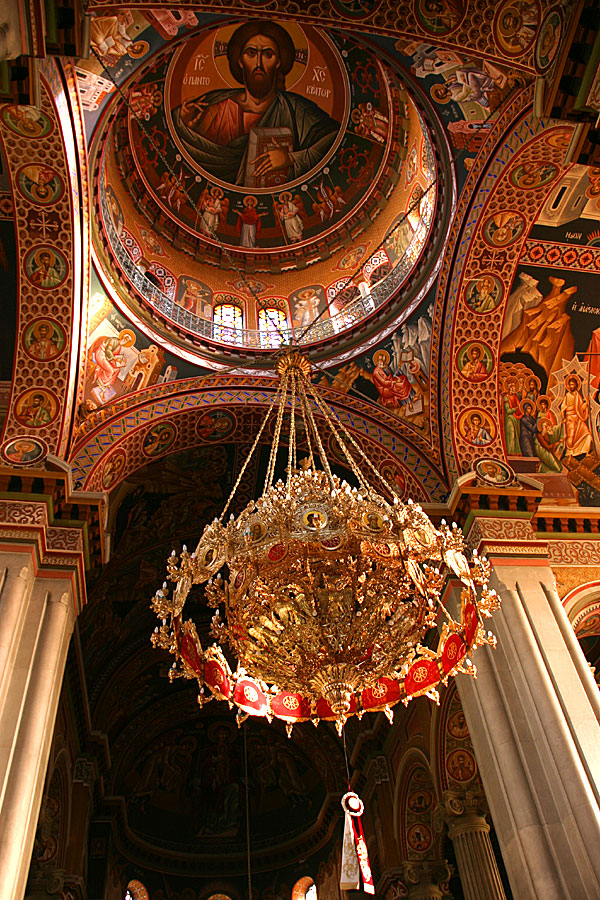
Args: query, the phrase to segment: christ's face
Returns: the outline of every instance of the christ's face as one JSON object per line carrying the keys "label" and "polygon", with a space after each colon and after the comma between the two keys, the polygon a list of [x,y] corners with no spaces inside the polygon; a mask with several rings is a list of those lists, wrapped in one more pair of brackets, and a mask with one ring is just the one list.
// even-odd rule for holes
{"label": "christ's face", "polygon": [[247,41],[242,51],[240,62],[243,73],[245,86],[253,97],[260,99],[268,95],[275,86],[277,73],[280,65],[280,59],[278,46],[273,39],[262,35],[257,35]]}

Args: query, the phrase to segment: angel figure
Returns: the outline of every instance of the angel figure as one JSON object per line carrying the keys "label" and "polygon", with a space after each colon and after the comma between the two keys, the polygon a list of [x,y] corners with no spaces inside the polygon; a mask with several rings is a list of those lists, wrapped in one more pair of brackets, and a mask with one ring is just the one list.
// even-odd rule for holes
{"label": "angel figure", "polygon": [[287,240],[291,242],[297,242],[303,239],[303,206],[301,197],[297,194],[292,200],[292,195],[288,190],[279,194],[279,202],[275,202],[274,205],[276,216]]}
{"label": "angel figure", "polygon": [[200,227],[202,231],[212,237],[221,228],[229,210],[229,201],[220,187],[216,186],[209,187],[207,186],[202,193],[199,204],[200,214]]}

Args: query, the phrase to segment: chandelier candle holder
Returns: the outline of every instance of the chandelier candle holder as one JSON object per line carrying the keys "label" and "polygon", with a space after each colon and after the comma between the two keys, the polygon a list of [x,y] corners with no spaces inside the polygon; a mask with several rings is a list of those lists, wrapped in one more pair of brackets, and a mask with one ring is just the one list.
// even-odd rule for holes
{"label": "chandelier candle holder", "polygon": [[[169,676],[198,680],[200,705],[214,698],[238,708],[238,724],[250,715],[284,720],[289,733],[298,721],[334,721],[339,734],[349,716],[382,709],[392,722],[392,706],[424,694],[438,702],[437,686],[459,672],[477,674],[468,654],[480,644],[496,645],[494,636],[482,623],[500,603],[497,594],[488,588],[490,565],[476,554],[468,561],[464,551],[462,533],[455,525],[436,528],[418,504],[402,500],[311,384],[309,360],[294,349],[285,349],[278,362],[279,385],[220,518],[208,524],[193,553],[170,554],[167,580],[154,596],[152,607],[161,621],[151,638],[154,646],[169,650],[175,658]],[[274,435],[263,492],[236,517],[225,518],[241,479],[271,416],[275,418]],[[205,601],[215,610],[211,631],[217,642],[203,649],[193,622],[182,615],[192,585],[204,585]],[[321,434],[328,428],[359,485],[355,488],[333,474]],[[446,568],[462,582],[459,618],[453,618],[441,601]],[[289,416],[286,480],[274,480],[285,412]],[[301,422],[307,457],[298,462],[297,434]],[[424,644],[426,636],[437,627],[436,650]],[[236,663],[231,668],[222,646]]]}

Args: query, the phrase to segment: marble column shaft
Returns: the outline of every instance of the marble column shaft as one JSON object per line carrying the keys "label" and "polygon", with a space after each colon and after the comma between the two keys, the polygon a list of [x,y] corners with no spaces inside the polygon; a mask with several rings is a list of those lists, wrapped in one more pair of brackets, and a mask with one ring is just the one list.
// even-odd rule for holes
{"label": "marble column shaft", "polygon": [[19,645],[9,672],[3,713],[0,719],[0,749],[3,767],[0,773],[0,900],[21,900],[24,894],[31,857],[69,642],[74,622],[74,609],[70,580],[37,578],[29,584],[21,599],[23,620]]}
{"label": "marble column shaft", "polygon": [[473,655],[478,671],[477,680],[458,675],[457,684],[492,816],[515,900],[599,900],[600,891],[600,726],[590,694],[590,684],[581,676],[586,664],[578,644],[564,639],[570,627],[555,590],[553,575],[544,559],[525,559],[519,562],[505,558],[496,561],[491,582],[502,598],[502,608],[494,614],[489,625],[499,640],[497,649],[482,648]]}

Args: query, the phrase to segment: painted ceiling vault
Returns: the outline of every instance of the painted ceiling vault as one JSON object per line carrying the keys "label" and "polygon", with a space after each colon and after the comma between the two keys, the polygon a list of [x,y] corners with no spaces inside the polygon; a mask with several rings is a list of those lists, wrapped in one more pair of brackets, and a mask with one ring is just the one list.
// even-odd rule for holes
{"label": "painted ceiling vault", "polygon": [[227,437],[241,441],[273,390],[273,357],[283,340],[303,343],[315,364],[314,374],[336,412],[404,492],[428,503],[443,504],[457,475],[470,471],[481,455],[507,461],[514,469],[540,477],[549,495],[565,503],[597,503],[598,457],[595,273],[599,214],[597,169],[564,161],[574,132],[570,124],[532,114],[535,77],[550,79],[569,20],[569,5],[528,2],[430,4],[417,0],[401,12],[403,27],[397,34],[385,2],[356,5],[340,1],[312,16],[259,3],[249,16],[217,15],[209,7],[144,9],[92,3],[91,54],[73,65],[44,63],[42,109],[36,114],[5,105],[2,112],[6,249],[16,241],[21,261],[19,312],[14,381],[4,439],[35,438],[35,447],[9,445],[7,460],[34,462],[49,452],[68,459],[77,489],[111,492],[142,464]]}
{"label": "painted ceiling vault", "polygon": [[[335,415],[400,495],[424,503],[434,516],[448,515],[458,480],[490,485],[516,508],[515,475],[543,488],[543,504],[581,530],[591,530],[585,510],[600,505],[600,171],[597,162],[600,89],[596,76],[583,101],[569,52],[574,39],[589,49],[597,38],[576,19],[583,4],[559,0],[238,0],[234,4],[90,0],[90,52],[83,58],[40,59],[40,107],[0,104],[0,264],[5,312],[2,361],[7,410],[0,450],[14,485],[37,481],[47,469],[64,469],[70,510],[93,498],[103,510],[103,566],[92,557],[79,636],[95,726],[110,737],[113,759],[103,778],[120,857],[169,873],[210,871],[218,894],[229,852],[236,880],[244,874],[243,753],[253,759],[253,817],[263,900],[274,900],[281,885],[269,882],[275,856],[307,859],[326,881],[333,864],[337,820],[331,798],[343,788],[343,760],[331,734],[299,729],[293,741],[253,726],[246,748],[216,703],[201,719],[189,692],[169,686],[148,646],[152,617],[147,607],[172,545],[195,541],[229,494],[276,388],[275,363],[282,343],[299,343],[312,362],[312,376]],[[267,427],[252,466],[243,471],[237,498],[243,505],[260,491],[273,432]],[[426,796],[430,786],[416,761],[409,791]],[[351,480],[334,441],[326,449],[341,475]],[[422,809],[415,808],[409,825],[423,835]],[[189,812],[193,826],[183,834],[177,812]],[[450,752],[468,753],[458,733]]]}

